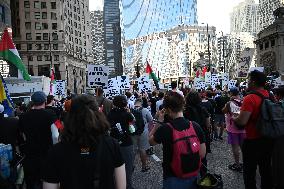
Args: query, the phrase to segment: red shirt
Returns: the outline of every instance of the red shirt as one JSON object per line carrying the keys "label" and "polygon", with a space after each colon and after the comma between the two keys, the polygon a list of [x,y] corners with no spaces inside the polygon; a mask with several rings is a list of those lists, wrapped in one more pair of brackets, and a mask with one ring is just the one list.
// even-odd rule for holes
{"label": "red shirt", "polygon": [[[243,103],[241,107],[241,111],[244,111],[251,112],[251,115],[245,127],[246,133],[246,138],[249,139],[256,139],[261,137],[261,135],[257,129],[256,126],[257,120],[260,113],[261,104],[262,98],[254,94],[250,94],[246,96],[245,96],[243,100]],[[264,96],[269,97],[269,92],[265,90],[256,90],[259,92],[264,95]]]}

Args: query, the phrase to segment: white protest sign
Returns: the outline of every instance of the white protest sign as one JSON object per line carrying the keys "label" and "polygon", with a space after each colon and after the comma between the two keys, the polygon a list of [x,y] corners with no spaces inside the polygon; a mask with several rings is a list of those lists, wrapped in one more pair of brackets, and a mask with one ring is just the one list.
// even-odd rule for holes
{"label": "white protest sign", "polygon": [[236,87],[237,81],[238,80],[230,80],[228,85],[228,89],[230,89]]}
{"label": "white protest sign", "polygon": [[229,74],[227,73],[222,73],[220,76],[220,77],[222,81],[222,89],[225,90],[226,86],[230,85],[229,84]]}
{"label": "white protest sign", "polygon": [[112,78],[108,80],[108,84],[107,89],[104,89],[105,94],[106,98],[112,99],[115,96],[120,95],[120,91],[116,78]]}
{"label": "white protest sign", "polygon": [[99,87],[106,88],[108,84],[108,80],[109,68],[108,66],[98,65],[89,65],[91,64],[87,65],[88,75],[88,86],[92,88]]}
{"label": "white protest sign", "polygon": [[249,73],[256,70],[260,72],[264,72],[264,67],[252,67],[249,69]]}
{"label": "white protest sign", "polygon": [[211,85],[211,72],[206,72],[205,75],[205,81],[206,85]]}
{"label": "white protest sign", "polygon": [[241,54],[240,59],[237,66],[237,77],[242,78],[246,78],[248,74],[250,66],[251,66],[251,64],[255,50],[256,49],[250,48],[246,48]]}
{"label": "white protest sign", "polygon": [[142,76],[138,78],[138,88],[140,93],[143,92],[151,92],[152,90],[152,88],[149,77],[147,76]]}
{"label": "white protest sign", "polygon": [[205,89],[206,86],[204,81],[199,78],[194,78],[194,88],[197,89]]}
{"label": "white protest sign", "polygon": [[116,78],[118,87],[120,88],[118,89],[124,90],[128,89],[129,91],[130,87],[130,81],[129,76],[117,76]]}
{"label": "white protest sign", "polygon": [[66,81],[64,80],[56,80],[56,83],[54,89],[54,95],[64,96],[65,95],[65,91]]}

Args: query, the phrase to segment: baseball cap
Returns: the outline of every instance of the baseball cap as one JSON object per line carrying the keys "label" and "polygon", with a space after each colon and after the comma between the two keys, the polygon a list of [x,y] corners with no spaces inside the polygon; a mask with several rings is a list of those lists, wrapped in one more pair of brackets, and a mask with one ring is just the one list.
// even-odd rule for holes
{"label": "baseball cap", "polygon": [[45,101],[46,103],[47,97],[45,93],[41,91],[38,91],[34,93],[31,97],[31,99],[35,106],[36,105],[40,105],[44,103]]}
{"label": "baseball cap", "polygon": [[0,105],[0,113],[3,113],[4,111],[4,107],[1,103]]}
{"label": "baseball cap", "polygon": [[235,96],[239,94],[239,89],[236,87],[234,87],[230,89],[229,92],[233,95]]}

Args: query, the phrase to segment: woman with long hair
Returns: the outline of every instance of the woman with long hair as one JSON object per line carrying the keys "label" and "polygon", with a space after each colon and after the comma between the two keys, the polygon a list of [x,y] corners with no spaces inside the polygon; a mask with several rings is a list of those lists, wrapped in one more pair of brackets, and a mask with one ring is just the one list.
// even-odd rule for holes
{"label": "woman with long hair", "polygon": [[99,108],[94,97],[89,95],[81,95],[72,99],[70,111],[67,114],[64,123],[64,129],[61,137],[61,141],[50,150],[44,167],[43,178],[43,189],[60,189],[74,189],[82,188],[86,189],[112,189],[114,188],[125,189],[126,187],[125,165],[120,152],[119,144],[106,133],[108,133],[109,125],[103,113],[99,111]]}

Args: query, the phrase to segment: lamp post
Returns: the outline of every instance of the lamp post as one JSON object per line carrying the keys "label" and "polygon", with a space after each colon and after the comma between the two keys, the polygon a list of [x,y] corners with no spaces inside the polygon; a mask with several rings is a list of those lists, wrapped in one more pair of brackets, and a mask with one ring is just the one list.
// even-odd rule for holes
{"label": "lamp post", "polygon": [[[211,73],[211,58],[210,45],[210,41],[209,26],[207,22],[206,24],[207,38],[207,44],[208,58],[208,62],[209,70]],[[202,23],[200,24],[204,24],[206,23]]]}

